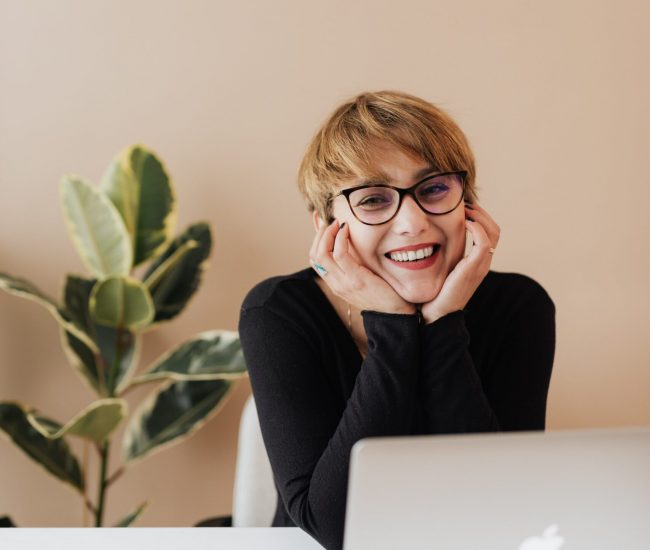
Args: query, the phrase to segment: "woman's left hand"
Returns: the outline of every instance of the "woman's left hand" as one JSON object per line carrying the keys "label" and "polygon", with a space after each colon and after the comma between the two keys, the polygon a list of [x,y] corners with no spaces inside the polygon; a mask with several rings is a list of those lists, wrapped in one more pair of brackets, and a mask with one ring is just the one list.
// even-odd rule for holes
{"label": "woman's left hand", "polygon": [[475,221],[466,220],[466,226],[473,238],[473,246],[468,255],[461,259],[447,277],[438,295],[431,301],[422,305],[421,312],[425,322],[429,324],[449,313],[463,309],[489,271],[494,250],[497,246],[500,235],[500,228],[487,212],[481,207],[475,203],[469,205],[465,203],[465,216]]}

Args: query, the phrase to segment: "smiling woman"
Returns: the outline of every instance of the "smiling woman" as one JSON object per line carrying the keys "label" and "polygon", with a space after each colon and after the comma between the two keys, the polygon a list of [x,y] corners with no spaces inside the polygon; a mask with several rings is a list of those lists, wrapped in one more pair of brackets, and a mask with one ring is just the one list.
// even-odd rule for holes
{"label": "smiling woman", "polygon": [[[527,276],[489,271],[501,230],[485,209],[476,203],[474,158],[463,133],[448,115],[427,101],[399,92],[364,93],[340,106],[317,133],[303,158],[298,184],[312,212],[316,234],[308,257],[313,268],[263,281],[250,291],[243,304],[239,329],[264,438],[279,495],[273,526],[300,526],[328,549],[342,546],[350,449],[360,438],[374,436],[544,429],[547,397],[555,348],[554,304],[541,286]],[[467,231],[474,244],[464,257]]]}

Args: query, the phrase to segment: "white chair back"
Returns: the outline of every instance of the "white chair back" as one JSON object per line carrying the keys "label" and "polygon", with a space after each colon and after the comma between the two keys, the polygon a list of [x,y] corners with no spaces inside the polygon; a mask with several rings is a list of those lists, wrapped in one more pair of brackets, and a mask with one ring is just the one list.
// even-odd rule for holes
{"label": "white chair back", "polygon": [[277,503],[277,494],[270,464],[263,441],[253,395],[248,398],[243,409],[240,424],[233,499],[233,527],[267,527],[271,526]]}

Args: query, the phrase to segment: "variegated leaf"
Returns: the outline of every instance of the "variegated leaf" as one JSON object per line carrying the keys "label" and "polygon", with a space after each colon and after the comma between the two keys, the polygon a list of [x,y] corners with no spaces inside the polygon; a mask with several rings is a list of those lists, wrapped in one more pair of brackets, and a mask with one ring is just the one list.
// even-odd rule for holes
{"label": "variegated leaf", "polygon": [[[198,288],[205,262],[210,253],[212,241],[209,224],[204,223],[198,223],[191,226],[182,234],[174,240],[163,254],[154,261],[145,274],[143,278],[151,293],[155,307],[155,314],[154,323],[170,320],[182,311],[191,297]],[[194,246],[180,257],[177,251],[193,241],[199,246]],[[164,266],[172,262],[173,258],[173,265]]]}
{"label": "variegated leaf", "polygon": [[49,420],[32,411],[27,413],[27,421],[44,436],[50,439],[58,439],[66,435],[73,435],[99,443],[103,443],[117,427],[127,413],[127,406],[126,401],[119,399],[103,399],[95,402],[88,406],[63,426]]}
{"label": "variegated leaf", "polygon": [[123,447],[124,462],[131,462],[172,443],[177,443],[197,429],[218,411],[218,407],[232,387],[232,382],[225,380],[213,380],[209,381],[187,381],[173,382],[152,393],[133,415],[124,436]]}
{"label": "variegated leaf", "polygon": [[45,307],[48,312],[55,318],[62,328],[72,334],[89,348],[94,351],[97,351],[97,347],[92,339],[84,330],[83,325],[76,325],[74,318],[68,310],[60,306],[52,299],[46,295],[34,285],[25,279],[15,277],[5,273],[0,273],[0,288],[14,295],[32,300]]}
{"label": "variegated leaf", "polygon": [[137,384],[143,383],[158,379],[167,378],[177,380],[199,380],[232,379],[239,378],[246,375],[246,366],[238,333],[233,331],[217,330],[202,333],[179,346],[161,357],[142,375],[135,378],[132,383]]}
{"label": "variegated leaf", "polygon": [[133,252],[130,238],[123,221],[117,210],[108,198],[88,183],[76,176],[67,176],[61,182],[61,197],[65,220],[71,238],[82,260],[95,277],[100,278],[112,275],[126,275],[130,272],[133,261]]}
{"label": "variegated leaf", "polygon": [[78,460],[72,453],[64,438],[53,440],[44,436],[29,423],[26,415],[31,411],[18,403],[10,402],[0,402],[0,429],[6,433],[20,449],[24,451],[27,455],[53,475],[82,493],[84,489],[84,482]]}
{"label": "variegated leaf", "polygon": [[120,276],[111,276],[101,281],[94,286],[90,298],[89,306],[92,317],[98,322],[113,327],[122,327],[133,330],[141,329],[147,326],[152,322],[154,315],[154,307],[152,299],[146,286],[138,280],[133,278]]}
{"label": "variegated leaf", "polygon": [[159,254],[163,250],[173,234],[176,217],[176,203],[172,184],[161,161],[151,151],[140,145],[136,145],[123,150],[110,165],[101,182],[101,188],[118,210],[133,241],[135,266]]}
{"label": "variegated leaf", "polygon": [[[68,275],[66,279],[64,298],[67,309],[77,324],[81,325],[87,333],[93,335],[99,349],[99,355],[93,353],[84,345],[69,334],[63,334],[63,344],[74,366],[100,395],[118,394],[129,382],[137,363],[140,347],[140,339],[138,335],[126,329],[117,330],[116,328],[96,323],[89,311],[90,295],[97,280]],[[119,347],[120,353],[116,353]]]}
{"label": "variegated leaf", "polygon": [[120,528],[128,527],[132,525],[132,524],[140,515],[148,505],[148,502],[143,502],[137,509],[130,513],[119,521],[119,522],[115,524],[115,527]]}

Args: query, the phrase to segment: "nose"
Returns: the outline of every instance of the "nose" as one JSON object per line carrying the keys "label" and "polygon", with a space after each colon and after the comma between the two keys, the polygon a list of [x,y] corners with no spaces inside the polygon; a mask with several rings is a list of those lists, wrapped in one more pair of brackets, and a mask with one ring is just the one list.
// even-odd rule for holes
{"label": "nose", "polygon": [[405,235],[418,235],[427,230],[429,223],[428,215],[421,209],[412,196],[408,195],[403,198],[399,209],[392,221],[393,229],[397,233]]}

